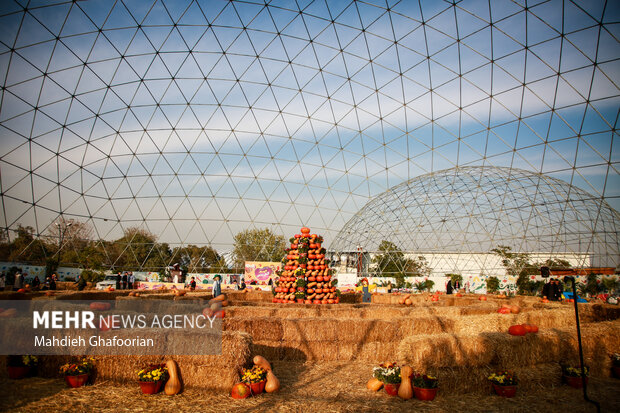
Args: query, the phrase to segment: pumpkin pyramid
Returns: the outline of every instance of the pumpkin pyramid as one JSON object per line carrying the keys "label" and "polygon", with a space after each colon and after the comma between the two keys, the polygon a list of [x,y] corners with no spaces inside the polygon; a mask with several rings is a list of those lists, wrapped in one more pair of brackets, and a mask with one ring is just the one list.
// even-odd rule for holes
{"label": "pumpkin pyramid", "polygon": [[303,227],[300,234],[296,234],[290,239],[291,245],[286,249],[287,255],[282,259],[283,269],[278,272],[279,279],[273,290],[274,297],[272,302],[279,303],[331,304],[339,303],[340,291],[336,289],[337,280],[332,277],[333,270],[329,268],[329,260],[325,258],[325,248],[322,247],[323,237],[315,234],[310,234],[310,228]]}

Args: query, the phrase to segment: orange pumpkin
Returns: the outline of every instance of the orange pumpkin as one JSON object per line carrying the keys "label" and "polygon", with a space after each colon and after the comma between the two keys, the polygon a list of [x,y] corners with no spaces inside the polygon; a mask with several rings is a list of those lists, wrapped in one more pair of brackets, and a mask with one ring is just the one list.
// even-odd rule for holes
{"label": "orange pumpkin", "polygon": [[251,390],[249,385],[241,382],[234,385],[231,391],[231,397],[235,399],[244,399],[250,396],[251,394]]}
{"label": "orange pumpkin", "polygon": [[527,332],[526,328],[522,325],[512,325],[514,326],[510,326],[508,331],[510,335],[517,336],[525,336]]}
{"label": "orange pumpkin", "polygon": [[302,227],[301,229],[301,233],[305,236],[310,233],[310,229],[306,227]]}

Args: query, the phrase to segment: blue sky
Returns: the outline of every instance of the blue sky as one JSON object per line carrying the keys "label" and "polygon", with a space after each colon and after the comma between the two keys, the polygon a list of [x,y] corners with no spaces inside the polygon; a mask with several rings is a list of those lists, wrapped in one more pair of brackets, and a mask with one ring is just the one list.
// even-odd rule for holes
{"label": "blue sky", "polygon": [[0,113],[0,183],[2,187],[2,227],[15,228],[18,223],[31,224],[41,233],[61,214],[89,221],[100,237],[112,238],[129,225],[143,225],[171,242],[210,242],[226,248],[238,229],[267,226],[287,235],[304,223],[332,237],[368,200],[393,186],[424,174],[456,166],[477,165],[505,166],[540,172],[569,182],[618,208],[620,191],[617,124],[620,75],[620,12],[615,2],[528,1],[528,11],[520,1],[404,2],[245,1],[166,1],[4,2],[0,7],[0,77],[2,84]]}

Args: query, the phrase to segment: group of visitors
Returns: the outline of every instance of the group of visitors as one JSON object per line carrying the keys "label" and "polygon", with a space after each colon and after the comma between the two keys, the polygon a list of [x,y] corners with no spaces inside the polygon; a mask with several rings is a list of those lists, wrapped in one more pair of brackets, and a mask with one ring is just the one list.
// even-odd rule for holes
{"label": "group of visitors", "polygon": [[10,275],[4,272],[0,273],[0,291],[4,291],[7,287],[11,290],[18,291],[25,288],[29,288],[34,291],[43,290],[56,290],[57,286],[58,278],[55,273],[50,276],[47,276],[43,284],[36,274],[29,283],[27,279],[28,274],[20,271],[16,271],[11,278]]}
{"label": "group of visitors", "polygon": [[446,294],[453,294],[454,291],[458,292],[461,288],[461,284],[459,280],[450,280],[447,282],[446,289]]}
{"label": "group of visitors", "polygon": [[542,291],[542,295],[551,301],[558,301],[562,299],[562,295],[564,291],[563,286],[559,279],[555,278],[551,278],[543,287]]}
{"label": "group of visitors", "polygon": [[126,271],[122,273],[119,271],[116,275],[116,287],[115,285],[116,290],[134,289],[135,279],[134,273],[130,271]]}

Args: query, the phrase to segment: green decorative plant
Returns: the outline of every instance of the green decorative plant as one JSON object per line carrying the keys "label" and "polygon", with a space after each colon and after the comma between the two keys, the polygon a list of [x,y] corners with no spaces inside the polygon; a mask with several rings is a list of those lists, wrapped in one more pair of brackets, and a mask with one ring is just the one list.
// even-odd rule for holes
{"label": "green decorative plant", "polygon": [[491,293],[491,294],[496,292],[499,290],[500,282],[498,278],[494,276],[491,276],[486,279],[486,283],[487,293]]}
{"label": "green decorative plant", "polygon": [[415,374],[412,381],[414,386],[420,388],[429,389],[438,388],[438,379],[433,376],[425,374]]}
{"label": "green decorative plant", "polygon": [[144,382],[148,382],[167,381],[169,377],[168,369],[165,364],[159,364],[155,365],[151,365],[137,372],[138,380]]}
{"label": "green decorative plant", "polygon": [[10,355],[7,359],[7,365],[13,367],[36,367],[38,364],[38,357],[29,355]]}
{"label": "green decorative plant", "polygon": [[500,372],[495,372],[491,374],[488,378],[491,382],[497,385],[504,386],[513,386],[518,384],[518,380],[516,376],[513,372],[509,371],[498,371]]}
{"label": "green decorative plant", "polygon": [[373,369],[373,376],[379,380],[384,383],[392,384],[396,384],[401,382],[400,367],[393,363],[383,363]]}
{"label": "green decorative plant", "polygon": [[[580,366],[574,366],[566,364],[561,364],[562,372],[563,375],[569,377],[581,377],[581,370]],[[588,366],[584,366],[584,368],[585,376],[589,376],[589,368]]]}
{"label": "green decorative plant", "polygon": [[75,363],[66,363],[60,367],[60,373],[66,376],[73,376],[77,375],[90,374],[94,367],[94,358],[84,357],[81,360]]}
{"label": "green decorative plant", "polygon": [[242,376],[241,381],[247,383],[259,383],[265,380],[267,375],[267,371],[262,368],[258,366],[255,366],[250,369],[242,369]]}

